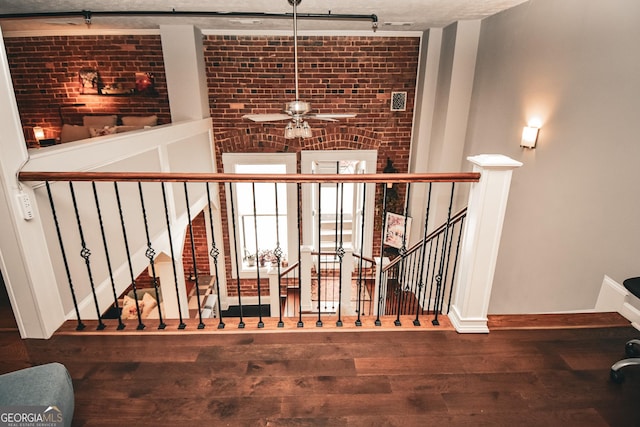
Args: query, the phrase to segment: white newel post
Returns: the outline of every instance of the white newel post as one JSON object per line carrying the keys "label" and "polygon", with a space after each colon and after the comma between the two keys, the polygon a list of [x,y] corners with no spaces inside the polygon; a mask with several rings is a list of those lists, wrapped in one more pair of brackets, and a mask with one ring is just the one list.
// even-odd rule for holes
{"label": "white newel post", "polygon": [[488,333],[487,316],[500,240],[513,169],[522,166],[522,163],[502,155],[479,155],[467,158],[474,164],[474,172],[481,172],[480,181],[471,187],[467,211],[467,218],[458,277],[456,281],[452,307],[448,315],[451,322],[459,333]]}
{"label": "white newel post", "polygon": [[353,248],[349,243],[343,246],[345,253],[342,260],[341,284],[342,282],[341,303],[341,312],[342,316],[351,316],[356,314],[355,306],[352,306],[351,298],[352,288],[351,284],[352,282],[352,276],[354,268]]}

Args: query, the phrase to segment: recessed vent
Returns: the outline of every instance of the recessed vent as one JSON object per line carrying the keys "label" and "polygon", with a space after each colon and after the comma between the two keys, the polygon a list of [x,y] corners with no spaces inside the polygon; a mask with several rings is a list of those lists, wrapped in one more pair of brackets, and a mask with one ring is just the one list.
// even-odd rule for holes
{"label": "recessed vent", "polygon": [[406,103],[407,93],[405,92],[392,92],[391,97],[391,111],[405,111],[406,109]]}

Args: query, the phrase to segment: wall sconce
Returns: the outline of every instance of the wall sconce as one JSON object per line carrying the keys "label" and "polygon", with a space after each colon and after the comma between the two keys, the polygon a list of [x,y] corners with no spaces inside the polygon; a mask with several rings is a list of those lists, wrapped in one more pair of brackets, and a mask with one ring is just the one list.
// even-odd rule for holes
{"label": "wall sconce", "polygon": [[529,121],[528,126],[523,127],[522,138],[519,146],[532,149],[535,148],[539,132],[540,124],[539,120],[533,120]]}

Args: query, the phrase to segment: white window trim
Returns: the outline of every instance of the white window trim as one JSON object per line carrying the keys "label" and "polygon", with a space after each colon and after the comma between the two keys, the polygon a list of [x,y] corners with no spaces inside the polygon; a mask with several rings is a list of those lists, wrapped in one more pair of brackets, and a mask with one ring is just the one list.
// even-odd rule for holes
{"label": "white window trim", "polygon": [[[224,173],[235,173],[235,166],[245,164],[251,165],[260,164],[284,164],[288,175],[297,173],[297,158],[295,153],[223,153],[222,157]],[[297,248],[298,244],[297,235],[297,197],[296,184],[287,184],[287,203],[286,207],[287,221],[287,243],[290,253],[287,254],[287,259],[290,265],[297,262],[298,251],[293,249]],[[242,255],[237,253],[235,249],[237,245],[230,245],[230,255],[232,259],[232,277],[237,279],[236,263],[233,257],[237,257],[237,265],[241,267],[240,278],[257,278],[256,266],[252,267],[243,268]],[[227,186],[226,194],[228,229],[229,240],[233,239],[233,235],[230,194]],[[266,278],[270,267],[260,267],[260,272],[261,278]],[[233,200],[236,207],[237,205],[237,200]],[[234,199],[237,195],[234,191]]]}

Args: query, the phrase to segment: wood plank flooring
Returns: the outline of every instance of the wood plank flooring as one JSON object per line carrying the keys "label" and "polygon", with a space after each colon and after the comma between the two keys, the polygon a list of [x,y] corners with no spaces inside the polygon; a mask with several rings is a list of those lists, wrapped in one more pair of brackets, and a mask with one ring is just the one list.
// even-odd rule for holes
{"label": "wood plank flooring", "polygon": [[[610,364],[624,356],[624,341],[640,334],[630,326],[582,327],[543,329],[507,329],[508,319],[502,318],[502,327],[487,334],[459,334],[449,328],[363,330],[307,327],[302,331],[291,329],[284,332],[226,330],[221,333],[145,333],[139,334],[61,333],[48,340],[21,340],[16,331],[0,331],[0,373],[55,360],[66,365],[72,375],[76,399],[74,426],[416,426],[640,426],[640,369],[628,368],[625,383],[619,385],[608,381]],[[566,317],[555,321],[569,325],[579,324]]]}

